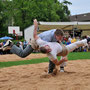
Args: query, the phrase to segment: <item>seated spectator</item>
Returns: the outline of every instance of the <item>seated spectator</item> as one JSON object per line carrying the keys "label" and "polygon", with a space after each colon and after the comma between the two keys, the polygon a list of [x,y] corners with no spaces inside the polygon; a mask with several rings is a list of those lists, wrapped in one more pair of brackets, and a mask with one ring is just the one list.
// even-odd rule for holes
{"label": "seated spectator", "polygon": [[66,43],[66,45],[68,45],[72,43],[68,40]]}
{"label": "seated spectator", "polygon": [[75,37],[71,40],[71,44],[72,43],[76,42],[76,38]]}
{"label": "seated spectator", "polygon": [[62,42],[65,46],[67,44],[65,40],[62,41]]}
{"label": "seated spectator", "polygon": [[21,43],[20,41],[16,43],[16,47],[17,46],[23,50],[23,48],[22,41]]}
{"label": "seated spectator", "polygon": [[3,46],[3,42],[1,42],[0,45],[0,55],[4,54],[3,53],[2,46]]}
{"label": "seated spectator", "polygon": [[69,35],[68,40],[70,43],[72,39],[70,35]]}
{"label": "seated spectator", "polygon": [[28,44],[26,40],[23,42],[23,49],[25,49],[26,48]]}
{"label": "seated spectator", "polygon": [[84,50],[82,51],[87,52],[88,50],[88,46],[83,47]]}
{"label": "seated spectator", "polygon": [[88,44],[88,51],[90,51],[90,41]]}

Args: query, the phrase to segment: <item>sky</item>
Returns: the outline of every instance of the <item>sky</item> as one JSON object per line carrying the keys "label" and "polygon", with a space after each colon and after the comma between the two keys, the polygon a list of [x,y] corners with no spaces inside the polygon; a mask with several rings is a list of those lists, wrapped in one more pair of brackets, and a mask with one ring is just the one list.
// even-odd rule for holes
{"label": "sky", "polygon": [[[75,15],[79,14],[90,13],[90,0],[66,0],[72,3],[73,4],[68,6],[70,11],[71,11],[71,15]],[[62,1],[64,0],[59,0]]]}

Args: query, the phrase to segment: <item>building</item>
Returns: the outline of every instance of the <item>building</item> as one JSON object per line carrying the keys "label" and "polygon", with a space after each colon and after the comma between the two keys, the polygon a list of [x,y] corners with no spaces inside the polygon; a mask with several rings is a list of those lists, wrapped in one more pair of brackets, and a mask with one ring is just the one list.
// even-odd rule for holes
{"label": "building", "polygon": [[90,22],[90,13],[86,13],[82,14],[74,15],[70,16],[70,21],[74,21],[85,22]]}
{"label": "building", "polygon": [[[86,23],[90,22],[90,13],[85,13],[83,14],[73,15],[68,18],[70,18],[70,22],[71,21],[84,22],[88,22]],[[89,35],[90,35],[90,29],[85,29],[87,30],[82,29],[82,33],[81,34],[82,36]],[[83,27],[85,27],[84,24]],[[80,32],[79,29],[78,31]],[[77,31],[77,33],[78,33],[78,32]]]}
{"label": "building", "polygon": [[32,38],[33,40],[33,35],[34,25],[33,25],[25,29],[24,30],[24,40],[28,41],[29,42]]}

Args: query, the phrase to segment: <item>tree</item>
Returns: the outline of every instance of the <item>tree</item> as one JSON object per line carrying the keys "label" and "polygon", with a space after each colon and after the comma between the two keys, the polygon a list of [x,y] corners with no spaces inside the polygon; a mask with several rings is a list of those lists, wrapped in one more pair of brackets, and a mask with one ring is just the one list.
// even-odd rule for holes
{"label": "tree", "polygon": [[4,15],[4,5],[2,1],[0,0],[0,37],[5,36],[3,35],[7,35],[7,32],[5,22],[7,17]]}
{"label": "tree", "polygon": [[68,18],[70,14],[70,10],[68,9],[68,5],[71,5],[73,3],[66,1],[68,0],[64,0],[61,4],[63,5],[62,8],[63,6],[64,16],[63,15],[62,20],[66,21],[70,20]]}
{"label": "tree", "polygon": [[66,6],[71,4],[71,3],[65,0],[65,1],[61,3],[57,0],[15,0],[7,1],[7,0],[3,2],[4,8],[3,13],[6,18],[7,16],[7,19],[5,19],[5,23],[4,21],[3,26],[8,27],[8,25],[20,26],[20,28],[23,32],[25,28],[33,24],[33,19],[35,19],[35,18],[39,20],[37,21],[50,21],[48,22],[57,21],[68,21],[68,16],[70,15],[70,11],[68,10],[68,6]]}

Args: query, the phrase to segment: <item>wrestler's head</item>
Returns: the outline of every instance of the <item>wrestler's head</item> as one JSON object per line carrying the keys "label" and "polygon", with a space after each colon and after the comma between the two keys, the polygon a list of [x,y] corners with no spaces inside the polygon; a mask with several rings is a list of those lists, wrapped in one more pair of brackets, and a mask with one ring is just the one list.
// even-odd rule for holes
{"label": "wrestler's head", "polygon": [[55,37],[57,41],[61,41],[63,38],[64,34],[63,30],[59,29],[56,29],[55,33]]}
{"label": "wrestler's head", "polygon": [[40,47],[40,52],[44,53],[48,53],[51,52],[51,49],[49,45],[44,45],[46,46]]}

